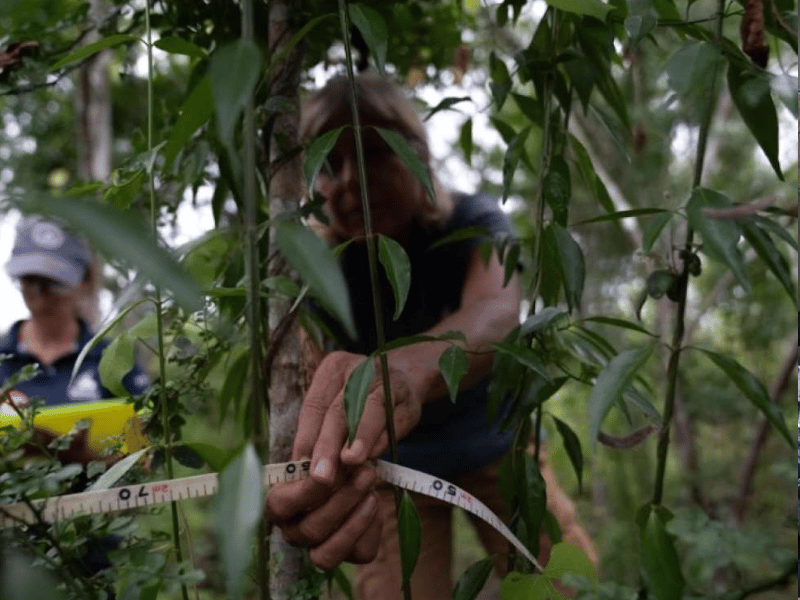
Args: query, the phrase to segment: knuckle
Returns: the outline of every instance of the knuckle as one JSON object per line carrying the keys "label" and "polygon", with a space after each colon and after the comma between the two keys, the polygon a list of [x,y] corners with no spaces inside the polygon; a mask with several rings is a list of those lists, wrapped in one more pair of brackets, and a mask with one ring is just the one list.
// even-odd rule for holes
{"label": "knuckle", "polygon": [[323,570],[330,570],[336,567],[342,561],[334,556],[329,550],[322,548],[315,548],[310,553],[310,558],[314,565]]}

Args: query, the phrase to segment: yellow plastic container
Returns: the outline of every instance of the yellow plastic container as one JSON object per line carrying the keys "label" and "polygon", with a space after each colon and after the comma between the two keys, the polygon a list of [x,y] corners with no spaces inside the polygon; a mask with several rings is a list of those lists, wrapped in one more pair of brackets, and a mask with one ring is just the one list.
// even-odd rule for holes
{"label": "yellow plastic container", "polygon": [[[134,412],[133,406],[121,399],[112,399],[95,402],[62,405],[42,409],[34,419],[34,426],[61,435],[68,433],[78,421],[84,419],[90,422],[86,443],[93,449],[101,451],[108,447],[121,443],[123,452],[128,453],[141,449],[147,445],[147,440],[142,433],[140,416]],[[7,406],[2,406],[0,412],[0,427],[19,424],[20,420],[19,416]]]}

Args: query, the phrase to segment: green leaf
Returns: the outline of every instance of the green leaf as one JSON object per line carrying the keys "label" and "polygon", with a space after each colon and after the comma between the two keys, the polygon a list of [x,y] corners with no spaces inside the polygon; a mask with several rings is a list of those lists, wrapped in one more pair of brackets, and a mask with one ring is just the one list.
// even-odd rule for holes
{"label": "green leaf", "polygon": [[630,15],[624,20],[624,28],[627,35],[630,46],[634,47],[650,35],[658,23],[658,17],[652,12],[646,12],[642,14]]}
{"label": "green leaf", "polygon": [[169,170],[178,153],[184,148],[193,134],[211,118],[214,106],[210,81],[207,76],[199,81],[181,107],[180,113],[171,130],[168,141],[164,148],[165,170]]}
{"label": "green leaf", "polygon": [[504,342],[493,343],[491,346],[499,352],[509,355],[522,365],[532,371],[541,375],[544,379],[549,380],[546,367],[539,355],[531,348],[518,343]]}
{"label": "green leaf", "polygon": [[349,18],[361,33],[375,61],[377,69],[381,74],[385,74],[385,66],[388,47],[388,30],[386,22],[379,12],[373,9],[360,4],[350,4],[348,8]]}
{"label": "green leaf", "polygon": [[477,238],[479,239],[490,238],[492,233],[485,227],[477,226],[467,226],[455,230],[449,234],[437,240],[426,249],[429,251],[441,246],[452,243]]}
{"label": "green leaf", "polygon": [[583,458],[580,442],[578,437],[567,424],[556,417],[553,417],[557,429],[562,438],[566,452],[575,471],[578,481],[580,493],[582,487],[582,480]]}
{"label": "green leaf", "polygon": [[523,574],[512,570],[502,581],[500,587],[500,592],[502,600],[551,600],[555,597],[550,595],[553,588],[547,577],[539,574]]}
{"label": "green leaf", "polygon": [[546,513],[546,492],[544,480],[540,472],[537,460],[525,451],[522,458],[521,472],[518,473],[517,490],[519,501],[519,510],[521,518],[526,525],[527,539],[526,545],[534,556],[538,555],[539,549],[540,530]]}
{"label": "green leaf", "polygon": [[769,75],[748,67],[744,69],[738,61],[730,60],[728,70],[728,84],[733,101],[747,126],[766,155],[775,172],[780,180],[784,180],[778,157],[778,132],[779,128],[776,108],[771,96]]}
{"label": "green leaf", "polygon": [[468,166],[472,166],[473,142],[473,136],[472,132],[473,128],[473,122],[472,118],[468,118],[463,124],[460,129],[459,136],[459,145],[464,155],[464,158]]}
{"label": "green leaf", "polygon": [[564,287],[566,299],[570,312],[580,307],[585,277],[585,259],[581,248],[566,229],[557,223],[552,223],[545,230],[545,241],[554,246],[557,263]]}
{"label": "green leaf", "polygon": [[227,148],[233,148],[233,136],[236,125],[247,101],[254,89],[261,73],[261,54],[254,42],[240,39],[232,43],[222,47],[212,54],[208,70],[216,116],[217,130],[220,139]]}
{"label": "green leaf", "polygon": [[659,214],[657,215],[665,214],[671,218],[672,214],[664,209],[652,208],[644,208],[642,209],[635,209],[622,211],[618,211],[578,222],[574,225],[583,225],[600,222],[617,221],[627,218]]}
{"label": "green leaf", "polygon": [[568,208],[571,195],[571,189],[570,174],[568,166],[563,157],[556,155],[552,159],[548,170],[543,181],[543,195],[546,203],[551,209],[554,221],[563,227],[567,222]]}
{"label": "green leaf", "polygon": [[314,297],[337,318],[352,338],[357,337],[350,305],[347,285],[338,263],[332,252],[318,236],[296,221],[284,221],[276,224],[275,235],[276,241],[282,253],[309,286]]}
{"label": "green leaf", "polygon": [[575,14],[590,16],[604,22],[608,14],[614,7],[597,0],[547,0],[548,5],[563,11]]}
{"label": "green leaf", "polygon": [[419,556],[421,545],[421,521],[409,493],[404,489],[397,517],[400,548],[402,575],[405,582],[409,582]]}
{"label": "green leaf", "polygon": [[759,379],[733,359],[727,356],[706,350],[702,350],[718,367],[724,371],[736,386],[766,417],[786,440],[793,449],[796,445],[796,441],[792,437],[788,429],[783,415],[780,409],[771,399],[767,390]]}
{"label": "green leaf", "polygon": [[247,444],[241,454],[231,462],[219,476],[219,487],[215,504],[215,522],[223,569],[226,574],[226,585],[228,597],[241,598],[244,575],[248,571],[252,558],[252,538],[259,521],[264,503],[264,490],[262,480],[263,471],[252,444]]}
{"label": "green leaf", "polygon": [[316,177],[323,165],[329,153],[333,150],[344,127],[339,127],[324,133],[313,140],[306,150],[303,168],[304,177],[306,184],[308,190],[313,190]]}
{"label": "green leaf", "polygon": [[203,462],[209,466],[214,472],[221,472],[229,462],[231,458],[228,451],[210,444],[201,442],[185,442],[183,445],[189,448],[199,456]]}
{"label": "green leaf", "polygon": [[472,98],[468,96],[462,97],[447,97],[443,99],[427,113],[423,120],[426,121],[438,112],[451,109],[455,105],[466,101],[473,102]]}
{"label": "green leaf", "polygon": [[640,510],[637,515],[637,523],[640,529],[641,549],[641,568],[647,588],[654,600],[681,600],[685,582],[680,569],[680,565],[673,537],[666,531],[665,526],[671,516],[665,508],[660,506],[647,505]]}
{"label": "green leaf", "polygon": [[179,37],[173,36],[167,36],[161,38],[154,43],[154,47],[169,53],[183,55],[193,58],[197,58],[201,59],[206,58],[207,54],[203,49],[191,42]]}
{"label": "green leaf", "polygon": [[401,245],[392,239],[384,235],[379,235],[379,259],[385,270],[388,279],[392,287],[395,299],[395,308],[393,319],[397,320],[401,314],[407,298],[411,283],[411,263],[405,251]]}
{"label": "green leaf", "polygon": [[711,257],[725,264],[731,269],[737,280],[748,293],[751,291],[750,279],[745,269],[744,259],[738,247],[738,242],[742,232],[735,222],[708,218],[703,212],[703,208],[729,208],[733,205],[726,196],[712,190],[701,188],[695,188],[686,207],[687,217],[691,227],[699,233],[703,241],[703,251]]}
{"label": "green leaf", "polygon": [[135,341],[123,333],[110,343],[103,351],[98,370],[103,386],[107,389],[116,397],[125,397],[129,395],[122,383],[123,378],[134,367],[135,349]]}
{"label": "green leaf", "polygon": [[519,267],[519,258],[521,251],[521,247],[519,243],[512,243],[509,248],[508,252],[503,262],[504,274],[503,287],[507,286],[510,280]]}
{"label": "green leaf", "polygon": [[666,269],[659,269],[651,273],[648,277],[646,283],[646,290],[648,295],[654,299],[658,299],[664,296],[673,286],[677,285],[677,275]]}
{"label": "green leaf", "polygon": [[515,135],[509,142],[504,156],[502,169],[503,183],[501,203],[505,203],[508,197],[513,181],[514,174],[525,150],[524,144],[531,130],[531,126],[528,126]]}
{"label": "green leaf", "polygon": [[439,358],[438,365],[449,391],[451,401],[455,402],[460,382],[463,377],[468,371],[469,363],[466,355],[464,351],[460,346],[452,345],[443,351]]}
{"label": "green leaf", "polygon": [[526,319],[520,327],[520,335],[525,335],[532,334],[536,335],[545,331],[550,328],[555,326],[558,322],[568,316],[567,311],[553,306],[548,306]]}
{"label": "green leaf", "polygon": [[124,210],[129,208],[135,198],[141,190],[145,182],[145,174],[144,170],[138,170],[130,176],[128,180],[123,183],[112,186],[105,191],[103,197],[104,201],[119,209]]}
{"label": "green leaf", "polygon": [[367,357],[352,371],[347,380],[344,391],[344,405],[349,434],[349,443],[352,444],[355,438],[371,385],[375,375],[374,361],[372,357]]}
{"label": "green leaf", "polygon": [[658,337],[658,335],[651,332],[637,323],[622,319],[598,316],[596,317],[589,317],[583,320],[589,322],[594,322],[630,330],[645,334],[652,337]]}
{"label": "green leaf", "polygon": [[723,59],[718,49],[711,42],[690,42],[673,54],[667,62],[665,68],[670,87],[679,95],[685,97],[697,97],[704,98],[713,84],[713,79],[709,74],[715,74]]}
{"label": "green leaf", "polygon": [[394,151],[405,165],[412,173],[424,186],[432,203],[436,204],[436,195],[433,186],[428,166],[422,160],[416,151],[402,135],[394,131],[377,127],[374,128],[384,140]]}
{"label": "green leaf", "polygon": [[86,236],[95,249],[106,256],[114,258],[138,270],[140,274],[166,290],[171,290],[178,302],[187,310],[194,310],[200,306],[200,291],[197,285],[187,274],[170,252],[160,246],[153,238],[151,231],[139,220],[130,213],[120,211],[110,206],[79,198],[29,197],[20,203],[24,212],[52,215],[63,220]]}
{"label": "green leaf", "polygon": [[494,567],[495,561],[493,556],[489,556],[470,566],[459,579],[452,593],[452,600],[475,600],[485,584]]}
{"label": "green leaf", "polygon": [[102,491],[109,489],[123,476],[128,472],[149,448],[142,448],[119,461],[112,466],[106,471],[90,486],[86,490],[87,492]]}
{"label": "green leaf", "polygon": [[181,465],[189,468],[198,469],[202,468],[205,464],[205,462],[200,454],[195,451],[193,447],[187,444],[181,444],[173,447],[173,455],[176,461]]}
{"label": "green leaf", "polygon": [[675,213],[671,212],[666,212],[656,216],[647,223],[643,229],[643,233],[642,252],[646,254],[650,252],[666,226],[672,219]]}
{"label": "green leaf", "polygon": [[601,424],[611,406],[621,400],[623,392],[631,383],[637,372],[644,364],[651,354],[655,346],[651,345],[641,348],[634,348],[622,352],[612,359],[599,375],[591,391],[589,402],[590,424],[590,439],[595,445]]}
{"label": "green leaf", "polygon": [[512,84],[511,78],[507,67],[504,61],[496,56],[493,50],[489,58],[489,66],[491,79],[490,88],[493,98],[497,106],[497,110],[500,111],[511,88]]}
{"label": "green leaf", "polygon": [[228,364],[231,366],[226,365],[225,378],[219,396],[220,425],[224,420],[232,400],[234,404],[235,415],[238,415],[242,403],[244,386],[248,379],[248,374],[251,361],[248,349],[243,345],[230,351],[228,358]]}
{"label": "green leaf", "polygon": [[414,344],[427,342],[448,341],[455,340],[465,342],[467,341],[462,331],[449,331],[437,336],[433,336],[420,334],[398,338],[385,344],[384,349],[387,352],[402,347]]}
{"label": "green leaf", "polygon": [[767,233],[756,224],[745,222],[740,225],[745,238],[762,260],[772,272],[787,292],[792,301],[797,305],[796,288],[793,281],[791,268],[787,259],[780,251]]}
{"label": "green leaf", "polygon": [[51,66],[49,70],[54,71],[60,69],[68,64],[82,60],[99,52],[105,49],[121,45],[129,42],[140,41],[137,36],[126,34],[117,34],[102,39],[82,47],[70,53]]}
{"label": "green leaf", "polygon": [[567,573],[581,577],[590,582],[598,583],[598,575],[592,562],[586,555],[579,545],[573,542],[561,542],[556,544],[552,547],[549,560],[544,569],[543,574],[551,579],[558,579]]}

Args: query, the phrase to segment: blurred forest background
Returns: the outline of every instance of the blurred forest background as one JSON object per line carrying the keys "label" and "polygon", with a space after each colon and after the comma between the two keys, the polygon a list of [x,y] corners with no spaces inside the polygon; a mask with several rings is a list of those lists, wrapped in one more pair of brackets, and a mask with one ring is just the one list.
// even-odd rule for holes
{"label": "blurred forest background", "polygon": [[[794,448],[797,326],[797,7],[793,0],[642,0],[364,1],[362,14],[378,24],[359,46],[385,53],[386,72],[409,89],[427,120],[438,172],[448,187],[495,194],[512,217],[518,236],[498,242],[510,261],[525,265],[527,338],[515,340],[564,383],[549,397],[529,400],[527,409],[546,429],[549,455],[601,555],[600,585],[583,590],[583,598],[783,598],[794,593],[797,519]],[[166,316],[166,369],[159,372],[159,354],[141,346],[139,355],[160,389],[174,389],[172,434],[153,428],[154,445],[199,454],[208,467],[223,466],[254,432],[246,424],[253,388],[248,368],[246,203],[236,156],[252,139],[257,168],[255,224],[264,228],[276,209],[268,200],[284,163],[297,156],[290,129],[280,130],[300,97],[346,67],[334,1],[254,3],[252,44],[263,67],[255,71],[229,49],[243,38],[241,4],[227,0],[153,2],[148,16],[141,1],[3,0],[0,15],[0,218],[12,223],[21,210],[44,210],[75,221],[104,254],[107,292],[102,304],[105,322],[131,308],[110,337],[147,341],[155,335],[152,304],[136,304],[155,293],[147,278],[164,286],[155,308]],[[225,597],[208,502],[182,506],[193,538],[192,568],[179,572],[138,559],[120,570],[116,584],[132,598],[189,581],[203,598]],[[146,248],[125,247],[127,221],[155,228],[195,283],[174,283]],[[255,241],[262,251],[258,270],[263,291],[291,305],[300,287],[267,269],[276,249],[267,235]],[[164,549],[168,518],[156,514],[125,525],[145,550]],[[647,557],[655,548],[676,553],[680,586],[655,582]],[[633,516],[647,505],[669,507],[673,517],[656,520],[670,542],[653,542]],[[280,6],[289,16],[282,25],[305,36],[281,55],[268,40]],[[252,138],[238,124],[226,138],[224,109],[238,114],[253,93]],[[618,395],[597,409],[612,364],[627,371],[611,381]],[[671,436],[668,461],[657,446],[667,404]],[[467,547],[456,565],[457,575],[482,554]],[[196,285],[205,304],[199,312],[182,302]],[[294,71],[288,90],[274,91],[282,68]],[[154,41],[152,71],[148,71],[146,16]],[[195,472],[187,458],[175,473]],[[157,398],[139,401],[159,413]],[[278,324],[271,304],[269,331]]]}

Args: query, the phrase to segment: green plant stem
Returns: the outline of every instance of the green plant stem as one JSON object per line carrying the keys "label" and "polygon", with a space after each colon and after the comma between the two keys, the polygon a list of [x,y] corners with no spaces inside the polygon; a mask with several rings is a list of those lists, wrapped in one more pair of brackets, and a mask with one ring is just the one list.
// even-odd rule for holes
{"label": "green plant stem", "polygon": [[[350,29],[346,0],[339,0],[339,12],[342,34],[344,41],[348,79],[350,84],[351,107],[362,207],[368,258],[378,351],[384,397],[387,430],[391,462],[397,463],[397,445],[393,414],[393,407],[387,357],[384,351],[385,343],[382,302],[378,282],[376,237],[372,230],[371,213],[368,195],[367,179],[358,106],[357,92],[353,67],[352,52],[349,34]],[[399,514],[402,495],[399,489],[393,487],[396,510]],[[404,579],[402,586],[404,599],[411,600],[410,584]]]}
{"label": "green plant stem", "polygon": [[[692,252],[694,233],[690,226],[687,231],[682,269],[678,277],[678,302],[667,370],[667,387],[662,417],[663,421],[657,444],[657,461],[652,504],[657,505],[662,503],[670,436],[670,426],[674,411],[680,359],[685,329],[685,317],[689,276],[688,266]],[[711,83],[700,127],[693,180],[693,188],[698,187],[702,181],[703,168],[713,110],[716,102],[716,82],[719,68],[715,65],[711,78]],[[718,8],[716,18],[716,30],[715,34],[717,45],[721,48],[723,18],[725,0],[718,0]]]}
{"label": "green plant stem", "polygon": [[[255,448],[261,462],[268,462],[268,441],[264,423],[264,401],[266,397],[262,369],[262,317],[260,293],[260,264],[257,234],[257,209],[255,139],[255,120],[252,93],[245,102],[242,135],[243,140],[245,261],[247,285],[247,304],[251,366],[251,392],[252,434]],[[268,599],[270,595],[269,580],[269,530],[265,513],[259,523],[257,535],[256,568],[262,598]],[[241,5],[242,15],[242,40],[253,42],[253,0],[243,0]]]}
{"label": "green plant stem", "polygon": [[[155,287],[155,300],[159,372],[159,403],[161,408],[165,442],[165,463],[169,480],[174,478],[172,447],[172,439],[166,389],[166,363],[164,337],[163,306],[160,286]],[[146,0],[145,7],[148,69],[147,90],[147,143],[148,153],[153,151],[153,80],[154,76],[152,34],[150,19],[150,0]],[[173,540],[177,563],[183,562],[178,514],[178,506],[176,501],[170,502]],[[149,194],[153,235],[157,240],[158,207],[156,201],[154,173],[151,165],[149,173]],[[186,584],[182,582],[181,589],[183,600],[189,600],[188,590]]]}

